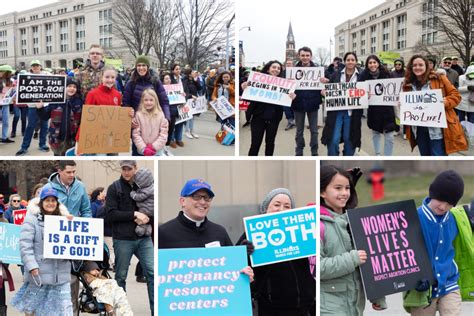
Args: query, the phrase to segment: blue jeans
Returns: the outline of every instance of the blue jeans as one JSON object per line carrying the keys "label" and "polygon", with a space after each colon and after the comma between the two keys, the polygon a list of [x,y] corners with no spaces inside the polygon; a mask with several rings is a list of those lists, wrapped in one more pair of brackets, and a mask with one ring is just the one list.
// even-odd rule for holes
{"label": "blue jeans", "polygon": [[418,126],[416,134],[416,142],[418,146],[419,150],[421,156],[446,156],[445,148],[443,139],[435,140],[431,140],[429,135],[429,131],[427,127],[422,127]]}
{"label": "blue jeans", "polygon": [[194,128],[194,117],[184,123],[186,124],[185,126],[185,130],[188,132],[193,132]]}
{"label": "blue jeans", "polygon": [[41,125],[40,129],[39,138],[39,147],[46,146],[46,139],[48,127],[48,120],[41,120],[38,115],[36,108],[28,108],[28,114],[27,125],[21,148],[26,151],[30,146],[34,131],[36,125],[38,120],[40,120],[40,125]]}
{"label": "blue jeans", "polygon": [[126,290],[126,281],[129,267],[132,255],[135,255],[139,260],[143,270],[143,273],[147,280],[148,295],[150,307],[153,315],[154,305],[154,255],[153,244],[150,237],[142,238],[136,240],[125,240],[113,239],[113,243],[115,258],[115,279],[120,287]]}
{"label": "blue jeans", "polygon": [[4,140],[8,138],[9,120],[9,105],[3,105],[2,108],[2,133],[1,137],[3,141]]}
{"label": "blue jeans", "polygon": [[382,144],[382,136],[384,139],[384,151],[383,155],[386,156],[392,156],[393,154],[394,140],[395,131],[382,133],[372,130],[372,137],[375,153],[376,156],[380,156],[382,153],[381,142]]}
{"label": "blue jeans", "polygon": [[333,134],[330,144],[328,144],[328,156],[339,156],[339,144],[342,133],[343,144],[344,142],[343,155],[346,156],[353,156],[355,152],[355,148],[353,148],[350,138],[350,124],[351,118],[347,110],[338,111],[335,122]]}
{"label": "blue jeans", "polygon": [[187,122],[183,122],[176,125],[175,126],[173,135],[171,137],[171,141],[182,141],[183,131],[184,124]]}
{"label": "blue jeans", "polygon": [[291,107],[285,107],[287,106],[283,107],[285,116],[286,118],[289,122],[294,120],[295,116],[294,115],[293,109],[292,111]]}

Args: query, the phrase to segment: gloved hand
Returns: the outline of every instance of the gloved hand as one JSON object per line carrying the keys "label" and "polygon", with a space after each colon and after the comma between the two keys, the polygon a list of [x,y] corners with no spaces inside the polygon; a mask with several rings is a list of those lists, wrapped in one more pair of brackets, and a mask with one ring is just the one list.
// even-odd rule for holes
{"label": "gloved hand", "polygon": [[426,279],[420,279],[415,289],[419,292],[423,292],[427,291],[430,287],[429,281]]}
{"label": "gloved hand", "polygon": [[143,152],[145,156],[153,156],[157,153],[156,152],[153,148],[151,144],[147,144],[147,145],[144,150],[144,152]]}
{"label": "gloved hand", "polygon": [[361,167],[356,167],[348,170],[351,175],[353,179],[354,186],[355,186],[360,178],[363,174],[363,173],[360,168]]}
{"label": "gloved hand", "polygon": [[249,256],[254,252],[255,248],[252,242],[246,239],[244,239],[241,243],[241,245],[245,245],[247,248],[247,255],[249,255]]}

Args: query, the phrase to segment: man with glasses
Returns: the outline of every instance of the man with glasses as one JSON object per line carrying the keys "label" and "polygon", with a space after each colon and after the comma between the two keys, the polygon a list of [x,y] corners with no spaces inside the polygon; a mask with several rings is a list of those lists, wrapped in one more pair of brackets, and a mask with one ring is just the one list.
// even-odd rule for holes
{"label": "man with glasses", "polygon": [[121,177],[109,186],[107,192],[105,205],[106,209],[106,217],[112,224],[112,234],[115,257],[115,279],[119,285],[126,291],[126,281],[129,267],[132,256],[135,255],[139,260],[142,267],[144,276],[146,277],[149,302],[151,313],[153,316],[154,304],[154,255],[153,244],[150,236],[138,236],[135,232],[136,226],[142,224],[153,223],[153,218],[139,212],[135,201],[131,198],[130,194],[132,190],[137,190],[137,186],[134,182],[134,178],[137,171],[137,162],[134,160],[123,160],[119,163],[121,170]]}
{"label": "man with glasses", "polygon": [[214,223],[208,220],[207,215],[210,209],[214,194],[209,184],[201,179],[191,179],[186,182],[181,191],[179,201],[181,209],[177,217],[161,225],[158,230],[158,248],[184,248],[207,247],[231,246],[233,245],[227,232],[223,226]]}
{"label": "man with glasses", "polygon": [[454,85],[457,90],[459,86],[459,74],[453,69],[451,69],[452,62],[452,58],[450,57],[445,57],[442,59],[442,63],[441,67],[446,71],[446,74],[450,82]]}
{"label": "man with glasses", "polygon": [[95,44],[91,44],[89,51],[89,57],[83,70],[76,74],[75,77],[79,83],[83,100],[85,100],[88,92],[94,88],[99,86],[102,75],[102,70],[104,66],[103,58],[104,52],[103,48],[99,45]]}
{"label": "man with glasses", "polygon": [[25,209],[27,208],[21,204],[21,196],[18,194],[11,194],[10,199],[9,208],[5,211],[4,216],[4,217],[9,223],[13,224],[14,222],[13,211]]}

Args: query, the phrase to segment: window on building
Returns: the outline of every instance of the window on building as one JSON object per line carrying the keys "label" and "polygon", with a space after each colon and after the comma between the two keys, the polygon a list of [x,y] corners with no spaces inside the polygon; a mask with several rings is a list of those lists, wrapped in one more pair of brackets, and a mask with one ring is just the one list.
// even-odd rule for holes
{"label": "window on building", "polygon": [[69,48],[68,45],[68,34],[69,36],[68,21],[66,20],[59,22],[60,34],[60,52],[67,52]]}
{"label": "window on building", "polygon": [[100,45],[105,48],[111,48],[112,46],[112,9],[109,9],[105,10],[99,11],[99,28],[100,40],[99,38]]}
{"label": "window on building", "polygon": [[85,17],[78,17],[80,18],[75,18],[75,22],[76,40],[76,49],[77,51],[81,51],[85,50]]}

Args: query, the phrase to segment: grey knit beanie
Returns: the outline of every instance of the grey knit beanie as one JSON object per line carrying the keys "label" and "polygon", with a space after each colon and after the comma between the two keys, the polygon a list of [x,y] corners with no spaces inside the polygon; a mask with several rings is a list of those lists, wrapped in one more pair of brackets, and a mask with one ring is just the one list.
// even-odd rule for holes
{"label": "grey knit beanie", "polygon": [[274,197],[280,194],[284,194],[288,196],[290,198],[291,206],[292,209],[295,208],[295,204],[294,199],[291,193],[288,189],[284,188],[276,188],[269,192],[264,199],[260,207],[260,213],[265,214],[269,205]]}

